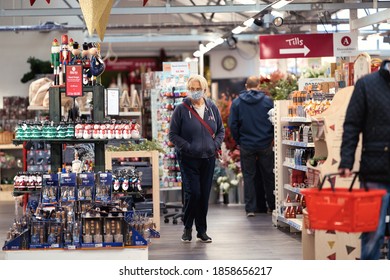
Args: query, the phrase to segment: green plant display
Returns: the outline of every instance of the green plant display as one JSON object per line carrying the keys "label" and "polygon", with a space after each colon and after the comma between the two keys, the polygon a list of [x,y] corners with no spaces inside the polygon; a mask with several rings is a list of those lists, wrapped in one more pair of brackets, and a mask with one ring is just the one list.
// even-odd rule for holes
{"label": "green plant display", "polygon": [[158,151],[162,153],[164,153],[164,151],[160,144],[155,140],[145,140],[143,141],[138,142],[140,143],[135,143],[131,142],[117,146],[108,146],[107,149],[109,151]]}
{"label": "green plant display", "polygon": [[43,61],[34,57],[29,57],[27,61],[30,65],[30,72],[24,74],[21,80],[22,83],[25,83],[35,78],[37,74],[52,74],[53,72],[50,61]]}
{"label": "green plant display", "polygon": [[298,85],[296,76],[289,74],[285,74],[279,71],[274,71],[276,72],[271,73],[269,77],[260,77],[260,89],[264,91],[271,96],[275,100],[283,100],[288,99],[289,94],[295,90],[298,90]]}

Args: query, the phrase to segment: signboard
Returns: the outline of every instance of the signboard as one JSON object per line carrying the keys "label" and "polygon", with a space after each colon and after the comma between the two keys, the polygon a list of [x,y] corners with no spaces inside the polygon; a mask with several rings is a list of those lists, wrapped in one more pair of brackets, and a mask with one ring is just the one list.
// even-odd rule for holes
{"label": "signboard", "polygon": [[315,57],[349,56],[354,56],[357,52],[357,33],[337,33],[335,34],[294,34],[272,35],[265,35],[259,36],[260,48],[260,59],[278,59],[282,58]]}
{"label": "signboard", "polygon": [[83,95],[83,87],[82,78],[83,80],[82,73],[82,65],[67,65],[66,68],[66,96],[73,97],[78,97]]}
{"label": "signboard", "polygon": [[163,71],[165,72],[169,72],[173,75],[183,75],[188,76],[190,71],[188,62],[173,62],[169,63],[163,63]]}
{"label": "signboard", "polygon": [[320,57],[333,56],[333,34],[284,34],[282,35],[274,35],[260,36],[260,59],[284,58],[307,57]]}
{"label": "signboard", "polygon": [[349,33],[335,33],[333,34],[334,54],[335,57],[345,57],[354,56],[358,55],[358,33],[356,32],[353,32]]}
{"label": "signboard", "polygon": [[325,82],[335,82],[335,79],[333,78],[302,78],[298,80],[298,89],[299,91],[303,91],[306,86],[310,85],[317,86],[322,83]]}
{"label": "signboard", "polygon": [[106,92],[106,97],[107,111],[107,115],[112,115],[114,116],[119,115],[119,88],[108,88]]}

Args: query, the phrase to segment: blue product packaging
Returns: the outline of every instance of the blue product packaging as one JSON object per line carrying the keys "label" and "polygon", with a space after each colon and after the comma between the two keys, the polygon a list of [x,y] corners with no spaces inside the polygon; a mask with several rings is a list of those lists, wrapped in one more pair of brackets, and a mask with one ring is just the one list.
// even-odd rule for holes
{"label": "blue product packaging", "polygon": [[60,176],[60,200],[63,202],[72,202],[76,200],[77,174],[75,173],[61,173]]}
{"label": "blue product packaging", "polygon": [[109,202],[111,198],[112,178],[112,173],[108,172],[99,172],[97,175],[97,182],[95,192],[95,201],[104,202]]}
{"label": "blue product packaging", "polygon": [[54,204],[58,202],[58,189],[59,183],[58,178],[58,174],[54,173],[50,173],[52,174],[43,174],[42,177],[42,185],[41,200],[43,204]]}
{"label": "blue product packaging", "polygon": [[92,195],[94,191],[95,181],[95,174],[91,172],[87,172],[89,173],[81,173],[77,176],[79,176],[78,183],[78,200],[83,201],[90,201],[93,199]]}

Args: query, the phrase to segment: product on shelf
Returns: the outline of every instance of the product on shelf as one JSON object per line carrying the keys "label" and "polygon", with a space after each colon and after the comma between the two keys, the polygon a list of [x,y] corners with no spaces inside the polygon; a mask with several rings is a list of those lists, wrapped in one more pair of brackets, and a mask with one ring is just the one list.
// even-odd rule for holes
{"label": "product on shelf", "polygon": [[[163,148],[165,153],[162,157],[162,174],[160,184],[161,189],[162,188],[182,187],[182,179],[177,158],[176,158],[174,146],[170,143],[168,139],[169,125],[172,114],[177,105],[182,103],[183,100],[187,95],[186,83],[189,77],[189,70],[186,75],[180,74],[174,74],[164,71],[162,75],[160,97],[160,102],[158,112],[158,133],[157,137],[160,143],[163,143]],[[170,63],[165,64],[170,66]]]}
{"label": "product on shelf", "polygon": [[[36,164],[51,165],[51,169],[41,173],[31,171],[18,174],[14,190],[14,196],[28,194],[25,209],[20,224],[15,223],[8,234],[3,250],[67,248],[66,249],[131,246],[135,244],[144,246],[149,243],[143,237],[148,238],[153,229],[146,229],[142,234],[135,231],[135,227],[131,226],[132,218],[126,218],[135,208],[135,197],[140,201],[145,199],[141,179],[141,174],[136,172],[123,179],[122,189],[130,199],[118,199],[113,195],[113,181],[111,172],[104,172],[106,140],[117,139],[140,139],[139,125],[136,121],[120,120],[104,120],[104,112],[98,107],[104,103],[104,88],[100,85],[94,85],[94,76],[101,75],[102,66],[89,59],[84,51],[82,59],[84,67],[84,76],[87,87],[82,87],[82,94],[91,93],[93,97],[92,119],[82,121],[75,116],[71,121],[67,121],[56,108],[50,108],[50,121],[21,121],[14,130],[17,138],[16,143],[25,142],[34,147],[27,152],[27,159],[32,167]],[[67,88],[62,86],[66,81],[66,67],[77,53],[67,52],[67,39],[64,35],[61,40],[63,52],[59,54],[59,63],[55,62],[56,85],[49,88],[50,104],[60,104]],[[66,152],[71,144],[85,142],[85,152],[79,145],[74,156]],[[37,149],[34,144],[40,142],[51,143],[43,149]],[[57,60],[57,53],[53,53],[53,59]],[[80,58],[72,60],[76,63],[80,62]],[[153,228],[153,222],[146,225]],[[94,49],[96,55],[95,45],[91,44]],[[57,169],[57,173],[50,172]],[[91,147],[93,142],[93,152]]]}
{"label": "product on shelf", "polygon": [[[142,197],[141,190],[141,173],[134,168],[128,168],[115,173],[114,177],[108,172],[90,173],[92,172],[74,173],[53,173],[41,175],[43,179],[40,199],[36,208],[31,208],[23,217],[23,222],[15,223],[9,232],[3,250],[10,250],[27,249],[74,248],[119,247],[136,245],[148,245],[144,238],[149,238],[153,230],[153,223],[146,213],[139,214],[133,211],[134,205],[116,199],[114,193],[118,194],[115,186],[116,178],[122,182],[121,189],[122,194],[131,195]],[[24,173],[20,175],[24,182],[29,181],[28,176],[35,176],[35,174]],[[15,188],[31,191],[27,183],[23,183],[21,186],[15,186]],[[30,240],[28,245],[20,243],[22,235],[25,240]],[[127,180],[127,186],[123,185]],[[25,237],[26,233],[30,238]]]}

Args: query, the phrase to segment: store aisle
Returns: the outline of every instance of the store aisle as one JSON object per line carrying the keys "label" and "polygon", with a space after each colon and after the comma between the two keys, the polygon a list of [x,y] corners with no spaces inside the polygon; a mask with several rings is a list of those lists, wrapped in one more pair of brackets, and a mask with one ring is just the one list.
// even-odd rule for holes
{"label": "store aisle", "polygon": [[262,259],[271,260],[301,260],[302,256],[301,241],[300,234],[296,234],[282,231],[272,225],[272,218],[270,214],[257,214],[255,217],[247,218],[245,212],[243,205],[228,205],[219,204],[215,205],[210,205],[208,219],[208,235],[214,239],[212,243],[207,244],[196,241],[196,232],[193,231],[193,240],[189,243],[182,243],[180,240],[183,228],[182,222],[175,226],[172,223],[166,224],[161,219],[161,238],[152,240],[152,244],[149,248],[149,259],[154,260],[225,260],[229,259],[246,260],[258,260]]}
{"label": "store aisle", "polygon": [[[213,242],[209,244],[200,243],[196,241],[196,232],[193,232],[193,239],[191,243],[182,243],[180,239],[183,227],[180,221],[178,225],[169,224],[165,224],[161,217],[161,238],[156,239],[152,239],[152,243],[149,247],[149,259],[154,260],[223,260],[227,259],[248,260],[302,260],[300,234],[296,234],[282,231],[273,226],[271,220],[271,215],[267,214],[258,214],[254,217],[250,218],[246,217],[243,205],[221,205],[210,205],[208,219],[208,234],[213,238]],[[14,219],[15,205],[13,201],[0,201],[0,243],[3,247],[6,233]],[[0,250],[0,261],[2,258],[2,253]]]}

